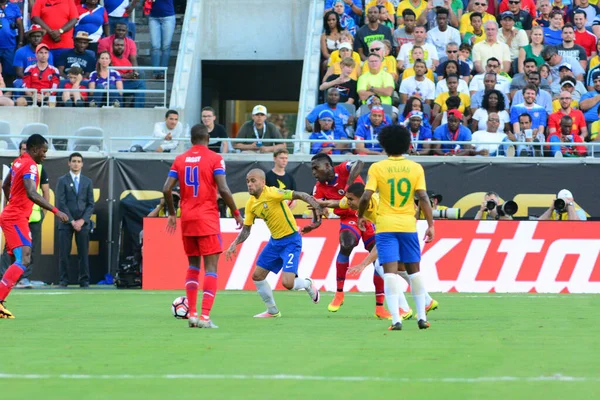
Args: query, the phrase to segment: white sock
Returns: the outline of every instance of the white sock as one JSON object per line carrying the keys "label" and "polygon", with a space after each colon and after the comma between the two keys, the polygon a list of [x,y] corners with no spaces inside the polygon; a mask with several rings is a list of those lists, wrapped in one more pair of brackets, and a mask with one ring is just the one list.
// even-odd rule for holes
{"label": "white sock", "polygon": [[384,276],[384,272],[383,268],[378,259],[376,259],[373,264],[376,274],[382,277]]}
{"label": "white sock", "polygon": [[[398,296],[398,303],[400,308],[404,311],[408,311],[410,308],[410,306],[407,301],[404,293],[401,289]],[[402,281],[399,281],[399,285],[401,282]]]}
{"label": "white sock", "polygon": [[[408,273],[405,271],[399,271],[398,273],[410,286],[410,279]],[[424,292],[426,304],[427,305],[431,303],[432,299],[426,290],[424,288]]]}
{"label": "white sock", "polygon": [[425,291],[424,287],[423,278],[419,272],[409,275],[411,282],[411,287],[414,300],[415,300],[418,317],[420,319],[427,321],[425,309],[426,304],[425,301]]}
{"label": "white sock", "polygon": [[297,290],[306,289],[310,287],[310,283],[307,279],[301,278],[295,278],[293,290]]}
{"label": "white sock", "polygon": [[384,288],[385,298],[387,303],[388,309],[392,316],[392,324],[401,323],[401,319],[399,313],[399,294],[401,291],[399,283],[400,283],[398,276],[394,273],[384,273]]}
{"label": "white sock", "polygon": [[275,303],[271,287],[265,279],[261,281],[254,281],[258,292],[266,306],[269,313],[274,314],[278,313],[279,311]]}

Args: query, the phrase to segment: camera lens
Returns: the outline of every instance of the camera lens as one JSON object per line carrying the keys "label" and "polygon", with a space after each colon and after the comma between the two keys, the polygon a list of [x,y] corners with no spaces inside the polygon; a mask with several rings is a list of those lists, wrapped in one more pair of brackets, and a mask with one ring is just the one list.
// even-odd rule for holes
{"label": "camera lens", "polygon": [[492,200],[488,200],[486,204],[486,208],[491,211],[492,210],[496,208],[496,202]]}
{"label": "camera lens", "polygon": [[562,199],[556,199],[554,202],[554,206],[555,210],[559,212],[563,212],[565,210],[566,206],[566,204],[564,200]]}

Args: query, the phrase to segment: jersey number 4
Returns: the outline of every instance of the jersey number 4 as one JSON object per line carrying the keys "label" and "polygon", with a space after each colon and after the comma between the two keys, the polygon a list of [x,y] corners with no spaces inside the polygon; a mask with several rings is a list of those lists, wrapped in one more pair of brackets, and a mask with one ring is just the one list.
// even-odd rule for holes
{"label": "jersey number 4", "polygon": [[[399,207],[403,207],[407,202],[411,193],[411,185],[410,181],[406,178],[402,178],[397,181],[397,183],[395,179],[390,179],[387,181],[390,186],[390,202],[392,207],[398,206]],[[402,197],[397,204],[396,201],[396,193]]]}
{"label": "jersey number 4", "polygon": [[193,197],[197,197],[199,189],[200,183],[198,171],[198,166],[185,166],[185,184],[189,187],[193,187]]}

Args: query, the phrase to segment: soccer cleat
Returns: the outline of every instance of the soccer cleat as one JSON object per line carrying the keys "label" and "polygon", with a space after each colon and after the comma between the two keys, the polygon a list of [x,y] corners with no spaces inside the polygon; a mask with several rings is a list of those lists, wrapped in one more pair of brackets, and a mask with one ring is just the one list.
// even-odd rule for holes
{"label": "soccer cleat", "polygon": [[406,311],[401,308],[399,308],[400,315],[403,321],[404,320],[408,320],[412,318],[413,316],[413,310],[409,308],[407,311]]}
{"label": "soccer cleat", "polygon": [[315,304],[318,304],[320,300],[320,295],[319,291],[316,287],[313,282],[311,278],[306,278],[310,283],[310,287],[306,289],[307,292]]}
{"label": "soccer cleat", "polygon": [[276,314],[272,314],[267,311],[265,311],[265,312],[254,315],[254,318],[279,318],[281,317],[281,313],[279,310]]}
{"label": "soccer cleat", "polygon": [[419,329],[428,329],[430,327],[430,323],[427,321],[421,319],[419,320],[418,321],[418,325]]}
{"label": "soccer cleat", "polygon": [[335,296],[331,303],[328,306],[328,310],[331,312],[337,312],[343,304],[344,302],[344,293],[342,292],[336,292]]}
{"label": "soccer cleat", "polygon": [[386,319],[390,320],[393,318],[392,317],[388,310],[383,306],[376,306],[375,317],[379,319]]}
{"label": "soccer cleat", "polygon": [[191,328],[195,328],[199,327],[199,318],[197,314],[193,314],[188,317],[188,326]]}
{"label": "soccer cleat", "polygon": [[201,317],[199,321],[198,327],[200,328],[211,329],[215,329],[220,328],[212,322],[209,318]]}
{"label": "soccer cleat", "polygon": [[15,318],[13,314],[7,309],[4,307],[3,302],[4,301],[0,301],[0,319],[13,319]]}
{"label": "soccer cleat", "polygon": [[391,331],[394,330],[402,330],[402,323],[400,322],[393,324],[387,328]]}
{"label": "soccer cleat", "polygon": [[438,308],[439,304],[436,300],[432,299],[429,305],[425,307],[426,311],[426,315],[427,314],[431,311],[435,310]]}

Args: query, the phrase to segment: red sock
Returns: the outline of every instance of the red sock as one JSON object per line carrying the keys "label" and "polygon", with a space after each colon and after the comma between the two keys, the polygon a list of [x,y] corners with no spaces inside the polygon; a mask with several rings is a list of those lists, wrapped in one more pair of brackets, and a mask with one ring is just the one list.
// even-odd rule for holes
{"label": "red sock", "polygon": [[377,306],[383,306],[384,304],[384,297],[385,299],[384,290],[384,279],[376,273],[375,273],[373,277],[373,282],[375,287],[376,305]]}
{"label": "red sock", "polygon": [[336,260],[336,274],[337,292],[343,292],[347,271],[349,267],[349,257],[339,253]]}
{"label": "red sock", "polygon": [[14,286],[24,272],[24,267],[14,262],[7,270],[4,274],[0,283],[0,301],[4,301],[7,297]]}
{"label": "red sock", "polygon": [[202,317],[206,318],[210,318],[210,313],[213,306],[217,289],[217,272],[207,272],[204,277],[203,290],[204,291],[202,303]]}
{"label": "red sock", "polygon": [[188,299],[189,315],[197,314],[197,301],[199,282],[199,268],[190,266],[187,271],[186,278],[186,282],[185,286],[187,299]]}

